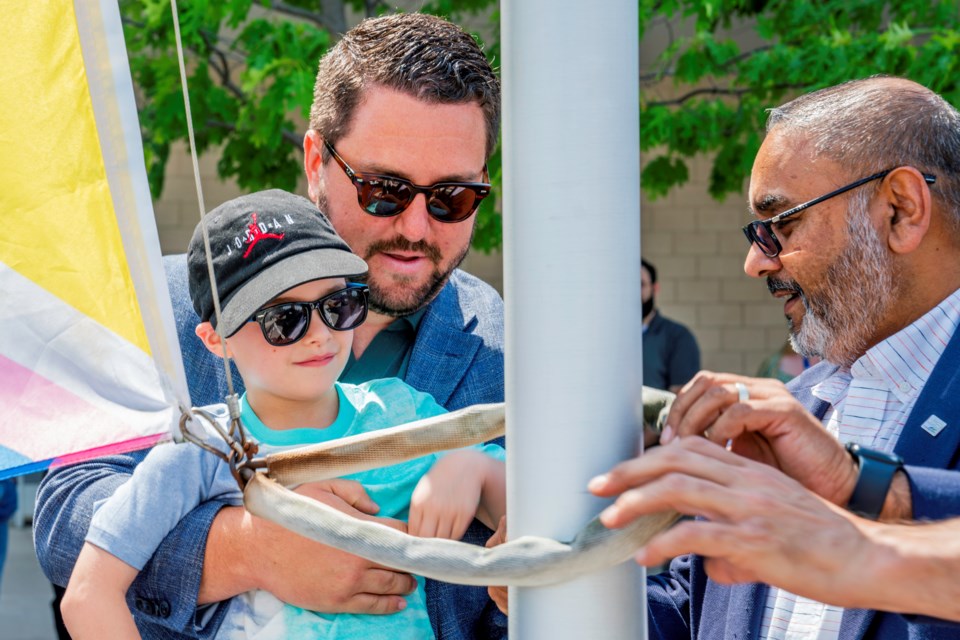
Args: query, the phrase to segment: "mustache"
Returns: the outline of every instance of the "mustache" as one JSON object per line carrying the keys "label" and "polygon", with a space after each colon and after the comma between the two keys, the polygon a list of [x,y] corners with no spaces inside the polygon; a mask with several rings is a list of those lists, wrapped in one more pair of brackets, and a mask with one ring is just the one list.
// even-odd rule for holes
{"label": "mustache", "polygon": [[767,286],[770,293],[774,294],[779,291],[787,291],[805,297],[804,294],[803,289],[795,282],[778,279],[769,275],[767,278]]}
{"label": "mustache", "polygon": [[441,251],[438,247],[423,240],[412,242],[403,237],[398,235],[392,239],[375,241],[368,247],[364,259],[368,259],[377,253],[387,253],[395,251],[406,251],[420,253],[435,264],[439,264],[442,257]]}

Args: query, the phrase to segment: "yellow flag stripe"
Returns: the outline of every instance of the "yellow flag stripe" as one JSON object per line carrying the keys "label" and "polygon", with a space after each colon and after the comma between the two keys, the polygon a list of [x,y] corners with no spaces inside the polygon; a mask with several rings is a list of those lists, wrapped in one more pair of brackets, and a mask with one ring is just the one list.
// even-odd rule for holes
{"label": "yellow flag stripe", "polygon": [[0,260],[89,317],[149,353],[149,346],[122,244],[102,158],[72,2],[18,2],[9,4],[0,25],[0,59],[5,61],[0,73],[0,121],[5,125],[0,137],[0,197],[3,203],[3,231],[0,235]]}

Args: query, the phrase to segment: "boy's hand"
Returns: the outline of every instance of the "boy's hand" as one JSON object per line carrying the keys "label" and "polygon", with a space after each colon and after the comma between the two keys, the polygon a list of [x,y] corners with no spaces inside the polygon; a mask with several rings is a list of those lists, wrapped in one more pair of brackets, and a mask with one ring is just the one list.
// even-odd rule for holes
{"label": "boy's hand", "polygon": [[409,521],[409,534],[422,537],[435,537],[459,540],[465,533],[477,511],[480,501],[486,467],[489,457],[477,450],[461,450],[446,455],[438,459],[431,470],[420,480],[412,494]]}

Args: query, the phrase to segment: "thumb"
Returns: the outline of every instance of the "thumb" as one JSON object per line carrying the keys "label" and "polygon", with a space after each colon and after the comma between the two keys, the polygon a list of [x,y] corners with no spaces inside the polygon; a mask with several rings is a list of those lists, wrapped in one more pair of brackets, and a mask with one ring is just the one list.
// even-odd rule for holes
{"label": "thumb", "polygon": [[330,481],[329,491],[354,508],[363,513],[371,515],[376,514],[380,508],[369,496],[363,486],[357,482],[348,480],[338,479]]}

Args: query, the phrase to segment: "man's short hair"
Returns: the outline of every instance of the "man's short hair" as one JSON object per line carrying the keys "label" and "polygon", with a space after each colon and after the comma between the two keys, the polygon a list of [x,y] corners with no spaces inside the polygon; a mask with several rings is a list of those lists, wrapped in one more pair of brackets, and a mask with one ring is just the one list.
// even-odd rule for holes
{"label": "man's short hair", "polygon": [[346,33],[338,43],[326,53],[320,61],[310,116],[310,127],[333,145],[348,132],[365,87],[379,86],[405,93],[425,102],[444,104],[477,103],[482,110],[486,124],[486,153],[489,158],[497,144],[500,122],[500,82],[475,39],[456,25],[435,16],[413,13],[389,15],[365,20]]}
{"label": "man's short hair", "polygon": [[[769,112],[766,130],[801,135],[812,147],[814,154],[821,155],[843,165],[853,179],[905,165],[936,175],[936,183],[931,188],[932,197],[943,205],[949,221],[960,231],[960,112],[936,93],[919,84],[902,78],[876,76],[870,78],[850,81],[803,95]],[[866,198],[880,187],[877,183],[862,190]]]}
{"label": "man's short hair", "polygon": [[641,257],[641,267],[647,270],[650,276],[651,284],[656,284],[657,280],[657,271],[655,267],[649,262]]}

